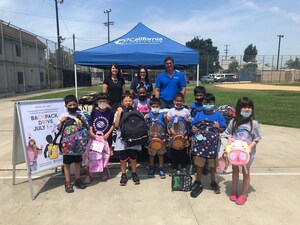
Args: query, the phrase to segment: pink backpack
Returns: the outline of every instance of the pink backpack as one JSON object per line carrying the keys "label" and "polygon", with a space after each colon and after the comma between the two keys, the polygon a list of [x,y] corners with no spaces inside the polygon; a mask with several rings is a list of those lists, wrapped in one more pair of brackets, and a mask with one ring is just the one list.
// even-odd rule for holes
{"label": "pink backpack", "polygon": [[248,144],[243,140],[234,140],[231,144],[226,147],[227,157],[227,158],[232,165],[239,166],[246,166],[250,159],[250,149]]}
{"label": "pink backpack", "polygon": [[108,142],[103,138],[103,133],[99,132],[97,132],[97,134],[95,138],[90,140],[87,146],[87,150],[83,158],[87,158],[88,156],[89,162],[89,171],[90,173],[97,172],[103,172],[104,168],[106,168],[109,161],[110,154],[110,150]]}

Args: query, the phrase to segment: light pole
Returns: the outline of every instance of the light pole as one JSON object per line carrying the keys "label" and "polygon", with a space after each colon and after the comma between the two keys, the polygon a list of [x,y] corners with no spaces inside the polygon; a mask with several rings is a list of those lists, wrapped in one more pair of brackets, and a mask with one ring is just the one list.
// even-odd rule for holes
{"label": "light pole", "polygon": [[280,52],[281,38],[285,37],[283,36],[285,35],[277,35],[279,39],[278,48],[277,63],[277,68],[276,66],[277,70],[276,68],[277,72],[279,68],[279,62]]}
{"label": "light pole", "polygon": [[[53,0],[55,1],[56,17],[57,34],[57,42],[58,46],[57,53],[57,60],[58,76],[60,77],[60,81],[62,81],[61,58],[61,40],[59,28],[59,24],[58,11],[58,0]],[[63,4],[64,0],[59,0],[59,3],[62,4]]]}
{"label": "light pole", "polygon": [[104,23],[104,25],[108,27],[108,42],[110,42],[110,25],[114,25],[114,22],[109,20],[109,14],[111,11],[111,9],[107,10],[105,10],[104,13],[107,13],[107,22]]}

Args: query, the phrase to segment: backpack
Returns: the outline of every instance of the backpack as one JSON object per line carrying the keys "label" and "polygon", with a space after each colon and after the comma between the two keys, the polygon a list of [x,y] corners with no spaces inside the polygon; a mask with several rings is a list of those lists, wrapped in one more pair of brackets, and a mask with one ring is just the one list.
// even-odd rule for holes
{"label": "backpack", "polygon": [[142,106],[139,106],[138,108],[138,104],[139,100],[137,98],[133,100],[134,108],[143,113],[144,115],[150,112],[150,98],[147,98],[146,101],[146,105]]}
{"label": "backpack", "polygon": [[48,144],[47,147],[47,151],[49,159],[52,159],[50,160],[58,158],[59,154],[59,149],[58,145],[54,144]]}
{"label": "backpack", "polygon": [[121,137],[126,143],[128,147],[134,146],[137,145],[143,145],[147,143],[148,139],[148,127],[144,119],[144,117],[142,113],[135,109],[128,111],[126,107],[122,106],[123,110],[123,114],[120,121],[120,125]]}
{"label": "backpack", "polygon": [[185,192],[193,190],[192,189],[192,177],[190,175],[180,174],[175,174],[173,175],[172,176],[171,187],[172,191],[185,191]]}
{"label": "backpack", "polygon": [[97,136],[93,139],[90,140],[86,148],[86,152],[83,157],[83,158],[87,158],[88,156],[89,162],[89,171],[90,173],[99,172],[103,172],[104,170],[107,166],[109,160],[110,154],[110,150],[108,142],[104,140],[103,135],[101,132],[97,132]]}
{"label": "backpack", "polygon": [[246,166],[250,159],[250,150],[249,146],[245,141],[241,140],[236,140],[226,147],[227,158],[232,165],[239,166]]}
{"label": "backpack", "polygon": [[57,144],[56,141],[59,135],[61,134],[61,136],[60,140],[58,144],[63,155],[81,155],[85,152],[87,143],[88,141],[88,131],[86,123],[85,123],[80,120],[81,116],[82,115],[78,114],[75,119],[69,118],[63,123],[59,131],[53,141],[53,144]]}
{"label": "backpack", "polygon": [[169,141],[168,139],[169,145],[170,147],[176,150],[181,150],[189,146],[188,133],[188,125],[186,121],[185,122],[184,117],[178,116],[173,116],[172,119],[172,128],[175,132],[176,134],[170,137]]}
{"label": "backpack", "polygon": [[198,131],[196,131],[191,139],[191,148],[192,154],[203,158],[210,159],[214,159],[217,157],[219,146],[220,140],[220,136],[217,129],[214,124],[214,122],[205,120],[201,121],[195,125],[197,127]]}
{"label": "backpack", "polygon": [[229,124],[230,120],[232,120],[235,116],[235,108],[233,106],[229,105],[222,105],[220,106],[215,110],[221,113],[224,117],[227,125]]}
{"label": "backpack", "polygon": [[166,136],[167,134],[166,125],[163,119],[164,113],[162,112],[158,114],[149,113],[149,118],[147,122],[149,127],[148,136],[149,134],[149,140],[147,145],[149,150],[157,151],[162,150],[162,151],[166,151]]}

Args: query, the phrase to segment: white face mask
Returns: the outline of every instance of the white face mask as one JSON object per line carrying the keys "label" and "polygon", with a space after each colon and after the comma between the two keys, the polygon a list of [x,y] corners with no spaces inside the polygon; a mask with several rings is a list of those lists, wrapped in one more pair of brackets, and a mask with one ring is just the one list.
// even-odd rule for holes
{"label": "white face mask", "polygon": [[98,104],[98,107],[103,110],[107,108],[107,105],[105,104]]}
{"label": "white face mask", "polygon": [[151,108],[151,112],[154,114],[158,114],[160,110],[159,108]]}

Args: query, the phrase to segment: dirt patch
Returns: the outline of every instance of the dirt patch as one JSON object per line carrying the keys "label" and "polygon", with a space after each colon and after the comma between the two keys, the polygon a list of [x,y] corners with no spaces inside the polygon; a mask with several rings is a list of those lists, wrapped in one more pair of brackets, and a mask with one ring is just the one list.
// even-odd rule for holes
{"label": "dirt patch", "polygon": [[249,83],[244,84],[238,83],[221,83],[223,84],[214,85],[217,87],[235,89],[239,89],[258,90],[273,90],[290,91],[300,91],[300,86],[288,86],[270,85],[263,84]]}

